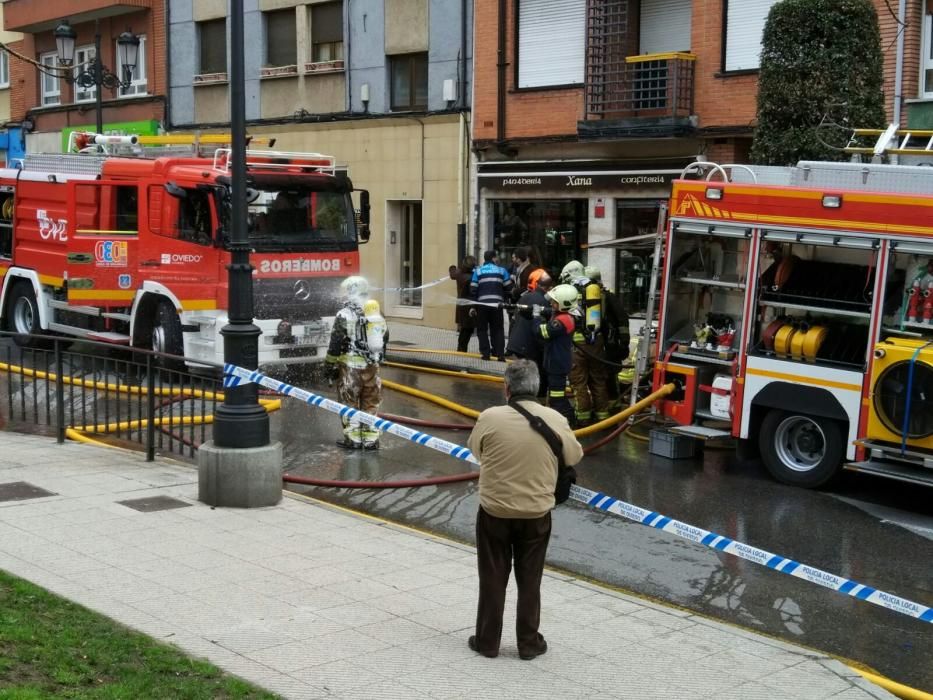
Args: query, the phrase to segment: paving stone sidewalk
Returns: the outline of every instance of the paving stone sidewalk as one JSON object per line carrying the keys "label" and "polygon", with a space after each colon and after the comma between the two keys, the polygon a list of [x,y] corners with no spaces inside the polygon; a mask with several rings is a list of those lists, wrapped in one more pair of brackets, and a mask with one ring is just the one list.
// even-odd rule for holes
{"label": "paving stone sidewalk", "polygon": [[474,618],[476,579],[473,548],[299,497],[286,497],[279,506],[252,510],[213,509],[197,501],[197,470],[162,459],[150,464],[134,453],[0,431],[0,567],[288,698],[437,699],[476,698],[716,698],[720,699],[791,698],[850,700],[893,697],[841,663],[823,655],[548,571],[543,584],[542,631],[549,643],[548,653],[529,662],[518,659],[513,629],[515,592],[511,586],[501,655],[496,660],[478,656],[466,647]]}

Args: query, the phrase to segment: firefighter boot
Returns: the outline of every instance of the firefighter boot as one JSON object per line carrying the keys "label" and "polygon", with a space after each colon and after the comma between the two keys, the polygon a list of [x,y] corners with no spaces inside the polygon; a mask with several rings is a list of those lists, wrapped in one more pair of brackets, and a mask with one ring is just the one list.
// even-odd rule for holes
{"label": "firefighter boot", "polygon": [[365,450],[379,450],[379,438],[380,434],[379,431],[364,429],[362,431],[362,448]]}
{"label": "firefighter boot", "polygon": [[342,439],[337,441],[336,444],[341,447],[352,450],[364,448],[363,431],[358,425],[345,427],[343,431],[344,435]]}

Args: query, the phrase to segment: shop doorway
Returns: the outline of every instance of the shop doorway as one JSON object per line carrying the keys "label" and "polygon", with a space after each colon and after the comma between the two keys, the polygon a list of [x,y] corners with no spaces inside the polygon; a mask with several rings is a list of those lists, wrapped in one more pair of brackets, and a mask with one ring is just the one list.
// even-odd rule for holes
{"label": "shop doorway", "polygon": [[422,246],[422,201],[387,201],[387,233],[388,242],[386,260],[386,286],[400,291],[387,292],[386,304],[391,307],[393,313],[403,313],[405,309],[421,311],[422,303],[422,290],[416,288],[422,284],[423,265]]}
{"label": "shop doorway", "polygon": [[490,200],[493,247],[499,255],[501,265],[509,267],[512,254],[518,247],[529,247],[534,263],[543,267],[555,278],[566,263],[574,259],[582,260],[581,245],[587,241],[588,214],[588,199],[572,199],[568,200]]}

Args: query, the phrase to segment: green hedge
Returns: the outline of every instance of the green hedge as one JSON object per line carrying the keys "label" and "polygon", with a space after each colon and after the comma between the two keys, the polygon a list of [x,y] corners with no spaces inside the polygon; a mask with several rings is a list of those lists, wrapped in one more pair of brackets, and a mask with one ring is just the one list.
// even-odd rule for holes
{"label": "green hedge", "polygon": [[877,14],[870,0],[782,0],[771,8],[763,33],[758,99],[758,120],[751,152],[752,162],[770,165],[791,165],[800,160],[846,160],[848,156],[821,143],[820,139],[838,146],[844,145],[846,135],[840,130],[821,129],[818,137],[816,127],[827,112],[836,123],[853,128],[880,128],[885,125],[884,98],[882,90],[883,60]]}

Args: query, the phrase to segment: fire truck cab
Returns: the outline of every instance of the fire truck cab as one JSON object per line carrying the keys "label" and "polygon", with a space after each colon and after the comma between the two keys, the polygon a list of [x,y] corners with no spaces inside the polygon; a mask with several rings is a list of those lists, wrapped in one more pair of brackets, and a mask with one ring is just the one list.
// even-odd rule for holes
{"label": "fire truck cab", "polygon": [[658,405],[661,413],[678,424],[673,431],[701,438],[732,435],[745,453],[758,453],[776,480],[805,487],[818,487],[833,478],[843,467],[916,484],[933,485],[933,168],[908,165],[802,162],[795,167],[723,166],[701,162],[687,168],[673,187],[663,266],[658,349],[653,377],[655,389],[674,380],[679,390]]}
{"label": "fire truck cab", "polygon": [[[19,333],[17,341],[26,345],[40,342],[32,334],[51,333],[140,347],[183,356],[196,365],[198,360],[223,363],[223,343],[219,332],[227,322],[231,179],[229,148],[204,156],[140,148],[135,136],[117,143],[131,146],[132,154],[78,153],[27,156],[20,169],[0,169],[0,317],[4,329]],[[254,271],[254,322],[260,329],[259,366],[315,362],[324,359],[341,279],[359,272],[358,243],[368,239],[368,193],[361,191],[359,225],[351,197],[352,182],[336,172],[334,158],[321,154],[247,151],[249,213],[248,234]],[[90,136],[91,142],[110,143],[117,139]]]}

